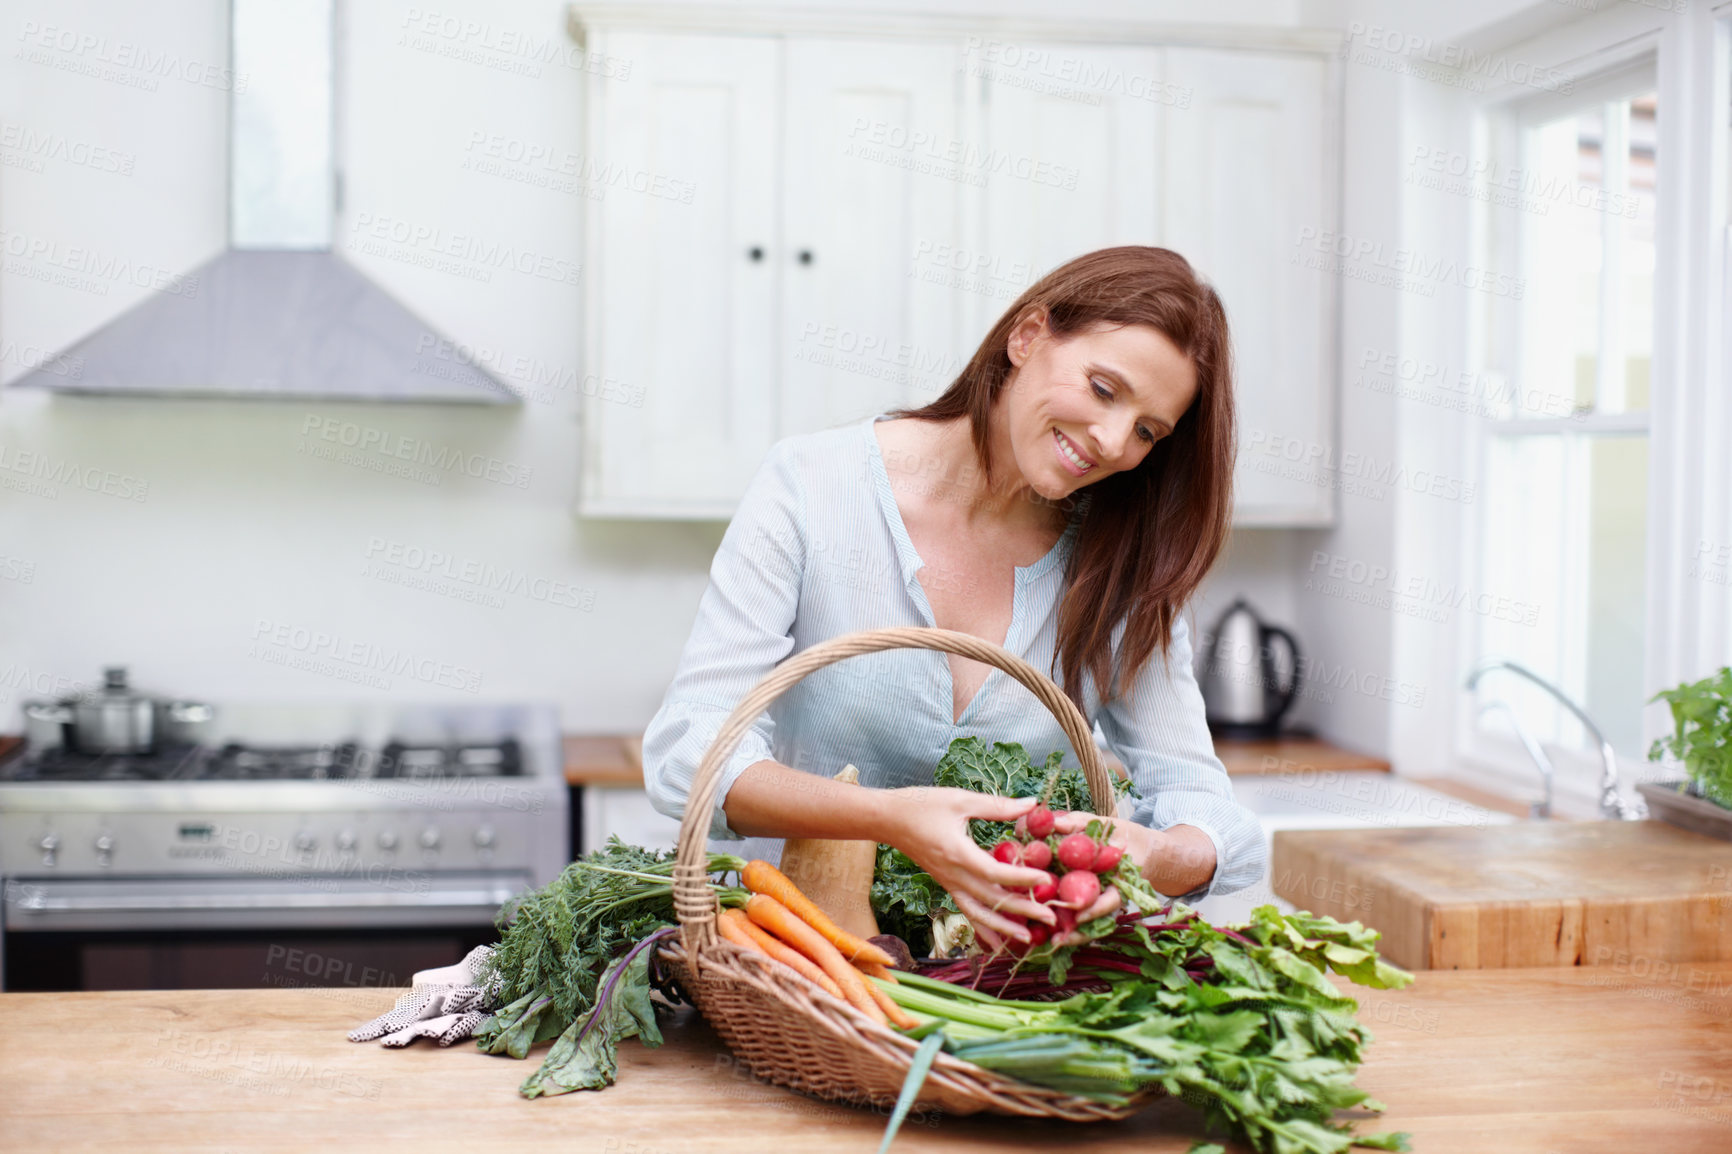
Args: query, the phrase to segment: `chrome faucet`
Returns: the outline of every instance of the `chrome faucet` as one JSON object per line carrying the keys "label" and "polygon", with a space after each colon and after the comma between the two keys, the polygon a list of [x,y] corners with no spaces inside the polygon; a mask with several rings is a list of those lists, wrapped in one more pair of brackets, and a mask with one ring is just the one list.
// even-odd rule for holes
{"label": "chrome faucet", "polygon": [[1541,773],[1543,791],[1542,798],[1529,804],[1529,819],[1534,820],[1549,820],[1552,816],[1555,770],[1554,766],[1540,744],[1510,705],[1498,698],[1481,707],[1481,715],[1500,710],[1506,715],[1519,740]]}
{"label": "chrome faucet", "polygon": [[[1467,677],[1466,688],[1472,692],[1486,673],[1502,669],[1518,674],[1548,692],[1581,723],[1598,746],[1603,766],[1600,788],[1599,810],[1602,818],[1614,820],[1640,820],[1648,817],[1646,803],[1638,797],[1634,802],[1625,801],[1619,789],[1619,779],[1615,754],[1608,740],[1582,709],[1554,685],[1519,663],[1507,660],[1493,660],[1481,664]],[[1534,807],[1534,816],[1541,816],[1538,811],[1542,806],[1549,817],[1551,803],[1553,767],[1536,740],[1516,721],[1517,735],[1540,770],[1545,784],[1545,799]],[[1508,713],[1515,720],[1514,710],[1499,702]]]}

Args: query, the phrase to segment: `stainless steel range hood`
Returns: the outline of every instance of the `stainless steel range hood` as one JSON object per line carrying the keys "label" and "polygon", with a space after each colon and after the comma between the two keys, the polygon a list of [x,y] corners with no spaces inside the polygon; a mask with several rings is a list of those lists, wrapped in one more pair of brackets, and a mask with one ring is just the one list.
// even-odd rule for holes
{"label": "stainless steel range hood", "polygon": [[514,390],[452,351],[453,345],[334,251],[331,244],[339,185],[334,162],[334,0],[231,0],[232,70],[237,80],[230,98],[229,248],[174,286],[142,302],[62,353],[83,363],[76,379],[49,371],[61,356],[13,384],[86,394],[283,399],[304,398],[510,404],[520,401]]}

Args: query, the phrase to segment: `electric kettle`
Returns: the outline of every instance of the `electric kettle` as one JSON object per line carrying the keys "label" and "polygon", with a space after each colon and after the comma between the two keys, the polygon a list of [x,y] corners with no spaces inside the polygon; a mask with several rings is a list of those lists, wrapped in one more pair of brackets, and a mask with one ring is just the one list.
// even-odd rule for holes
{"label": "electric kettle", "polygon": [[[1280,720],[1292,704],[1299,686],[1300,653],[1294,637],[1285,629],[1266,623],[1243,598],[1234,600],[1204,639],[1205,664],[1200,679],[1208,724],[1215,736],[1239,739],[1271,739],[1277,735]],[[1285,646],[1284,660],[1277,660],[1276,642]]]}

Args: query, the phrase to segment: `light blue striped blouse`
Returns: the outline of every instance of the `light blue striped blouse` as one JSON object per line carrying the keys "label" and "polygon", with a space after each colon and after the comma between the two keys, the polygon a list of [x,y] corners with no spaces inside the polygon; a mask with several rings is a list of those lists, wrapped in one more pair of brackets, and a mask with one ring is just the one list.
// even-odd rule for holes
{"label": "light blue striped blouse", "polygon": [[[774,445],[744,496],[712,563],[710,580],[673,680],[643,739],[646,788],[657,811],[680,818],[695,771],[715,732],[749,688],[786,657],[843,633],[889,626],[935,624],[917,572],[922,566],[901,519],[871,420],[833,430],[788,438]],[[956,724],[947,655],[931,650],[898,650],[847,659],[810,675],[777,700],[746,737],[724,771],[720,800],[749,764],[768,759],[828,777],[852,762],[865,785],[887,788],[931,783],[934,766],[955,737],[1021,743],[1038,762],[1054,749],[1076,758],[1056,720],[1010,677],[995,669]],[[1218,868],[1210,884],[1189,897],[1237,891],[1260,879],[1267,867],[1267,842],[1255,817],[1235,800],[1226,771],[1213,750],[1192,668],[1188,628],[1179,617],[1167,665],[1152,658],[1124,697],[1102,706],[1091,681],[1083,697],[1086,711],[1143,794],[1130,818],[1159,829],[1185,823],[1203,830],[1214,842]],[[1013,614],[1004,647],[1045,671],[1052,669],[1065,566],[1078,527],[1075,520],[1047,556],[1016,570]],[[738,839],[718,803],[709,832],[732,852],[779,861],[780,839]]]}

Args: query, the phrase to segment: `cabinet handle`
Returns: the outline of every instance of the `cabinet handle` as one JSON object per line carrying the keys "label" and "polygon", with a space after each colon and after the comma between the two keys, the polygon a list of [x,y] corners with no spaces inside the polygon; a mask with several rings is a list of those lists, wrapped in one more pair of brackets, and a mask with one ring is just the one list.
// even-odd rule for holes
{"label": "cabinet handle", "polygon": [[760,246],[753,246],[747,250],[748,258],[754,262],[759,262],[763,260],[765,255],[765,250]]}
{"label": "cabinet handle", "polygon": [[803,265],[811,265],[813,262],[814,255],[811,249],[799,249],[797,260]]}

